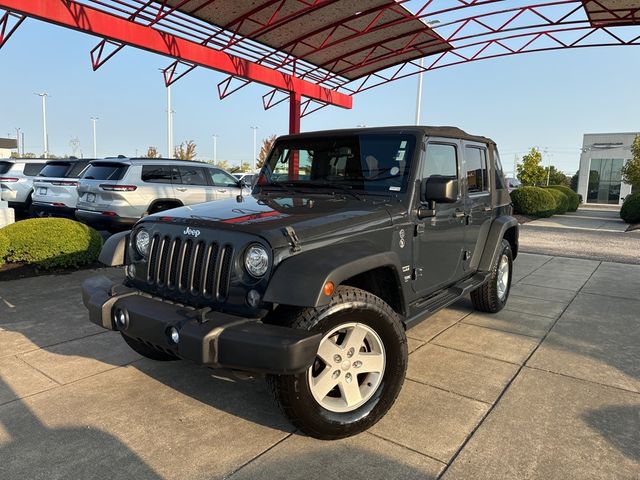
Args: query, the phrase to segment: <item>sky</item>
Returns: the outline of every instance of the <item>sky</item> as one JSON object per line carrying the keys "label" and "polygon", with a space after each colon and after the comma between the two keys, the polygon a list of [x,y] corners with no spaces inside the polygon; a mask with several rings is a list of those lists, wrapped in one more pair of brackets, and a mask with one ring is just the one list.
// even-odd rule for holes
{"label": "sky", "polygon": [[[568,173],[575,173],[578,167],[583,133],[640,131],[640,97],[637,86],[640,78],[639,46],[578,49],[520,55],[471,63],[430,72],[425,75],[421,124],[458,126],[470,133],[492,137],[498,144],[506,172],[512,171],[514,159],[535,146],[546,152],[543,160]],[[169,65],[171,60],[154,54],[126,47],[94,73],[91,67],[89,52],[99,40],[85,34],[27,19],[0,51],[0,136],[15,137],[17,127],[25,134],[25,150],[40,155],[43,151],[41,99],[33,92],[48,92],[47,113],[49,151],[58,155],[73,154],[74,138],[80,142],[74,154],[91,158],[93,153],[92,116],[99,117],[97,124],[98,156],[141,155],[152,145],[166,155],[166,89],[159,69]],[[213,134],[218,135],[218,160],[228,160],[233,166],[251,159],[253,151],[253,126],[257,126],[258,146],[264,137],[288,133],[288,110],[286,102],[266,112],[262,107],[262,95],[269,91],[269,87],[250,85],[222,101],[218,100],[217,85],[225,75],[198,67],[173,85],[174,143],[191,140],[197,144],[198,159],[211,159],[213,155]],[[414,124],[417,77],[410,77],[355,96],[353,110],[328,107],[302,119],[302,131],[368,126]]]}

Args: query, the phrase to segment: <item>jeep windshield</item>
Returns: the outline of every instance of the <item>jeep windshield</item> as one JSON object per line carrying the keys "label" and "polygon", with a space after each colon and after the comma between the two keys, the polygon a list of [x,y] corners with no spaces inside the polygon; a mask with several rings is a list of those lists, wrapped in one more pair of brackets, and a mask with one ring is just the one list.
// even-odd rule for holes
{"label": "jeep windshield", "polygon": [[[406,191],[411,163],[416,143],[415,136],[400,134],[365,134],[363,135],[287,139],[276,142],[262,170],[258,185],[262,189],[267,190],[271,189],[298,190],[302,189],[354,191],[360,193],[387,194],[402,193]],[[299,169],[291,168],[297,162]]]}

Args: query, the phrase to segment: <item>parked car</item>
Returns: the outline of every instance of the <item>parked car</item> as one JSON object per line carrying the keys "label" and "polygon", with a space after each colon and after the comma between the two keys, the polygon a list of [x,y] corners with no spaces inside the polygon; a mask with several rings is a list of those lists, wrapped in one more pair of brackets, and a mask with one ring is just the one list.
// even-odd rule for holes
{"label": "parked car", "polygon": [[[518,223],[514,216],[494,141],[449,127],[387,127],[301,134],[277,138],[251,195],[172,210],[169,218],[164,214],[149,215],[137,223],[131,232],[122,232],[108,239],[99,258],[108,265],[127,264],[125,284],[113,284],[105,275],[92,278],[83,283],[83,299],[92,322],[107,329],[120,331],[127,344],[142,356],[157,360],[187,359],[206,366],[265,373],[272,393],[293,424],[314,438],[333,439],[354,435],[374,425],[391,408],[404,382],[408,359],[406,330],[469,293],[476,310],[496,313],[505,306],[510,292],[513,260],[518,254]],[[296,156],[304,178],[289,163]]]}
{"label": "parked car", "polygon": [[244,182],[244,184],[248,187],[252,187],[254,181],[257,177],[258,176],[252,173],[243,173],[237,172],[232,174],[237,180]]}
{"label": "parked car", "polygon": [[522,185],[520,181],[516,178],[512,177],[506,177],[507,184],[508,186],[509,192],[511,192],[516,189],[521,187]]}
{"label": "parked car", "polygon": [[126,158],[109,158],[92,161],[79,182],[76,218],[81,221],[97,228],[115,230],[130,227],[143,216],[186,205],[191,205],[241,195],[243,191],[237,179],[223,170],[201,162],[166,159]]}
{"label": "parked car", "polygon": [[49,161],[34,180],[34,187],[32,209],[35,216],[57,216],[74,218],[78,197],[77,188],[79,184],[79,179],[88,167],[90,160],[86,159],[63,159]]}
{"label": "parked car", "polygon": [[8,159],[0,159],[0,198],[9,203],[9,207],[26,212],[30,211],[32,202],[33,184],[33,180],[39,173],[45,165],[47,161],[46,159],[32,159],[10,158]]}

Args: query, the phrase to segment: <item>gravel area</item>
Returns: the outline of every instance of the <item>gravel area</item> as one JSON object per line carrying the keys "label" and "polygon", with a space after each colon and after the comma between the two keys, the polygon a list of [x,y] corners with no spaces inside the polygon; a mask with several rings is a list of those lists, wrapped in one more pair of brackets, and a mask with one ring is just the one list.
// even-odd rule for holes
{"label": "gravel area", "polygon": [[640,230],[624,232],[627,226],[619,217],[619,211],[608,208],[599,209],[593,207],[582,208],[575,212],[565,215],[557,215],[547,219],[539,219],[520,226],[520,248],[522,252],[589,259],[614,262],[640,264]]}

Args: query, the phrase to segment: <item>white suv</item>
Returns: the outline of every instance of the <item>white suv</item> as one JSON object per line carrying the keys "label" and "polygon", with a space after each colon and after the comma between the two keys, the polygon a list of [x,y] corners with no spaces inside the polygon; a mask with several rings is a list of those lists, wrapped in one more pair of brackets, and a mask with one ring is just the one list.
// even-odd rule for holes
{"label": "white suv", "polygon": [[113,230],[128,228],[145,215],[183,206],[201,203],[239,195],[248,191],[243,192],[243,184],[226,172],[211,165],[200,162],[178,160],[118,157],[92,161],[79,182],[77,209],[75,215],[78,220],[100,229]]}
{"label": "white suv", "polygon": [[47,159],[30,159],[11,158],[7,159],[0,159],[0,199],[9,202],[9,207],[24,211],[29,211],[31,206],[34,179],[46,164]]}
{"label": "white suv", "polygon": [[89,165],[90,160],[64,159],[49,161],[38,175],[33,182],[34,187],[32,209],[34,214],[40,216],[50,215],[74,218],[78,197],[77,188],[80,178]]}

